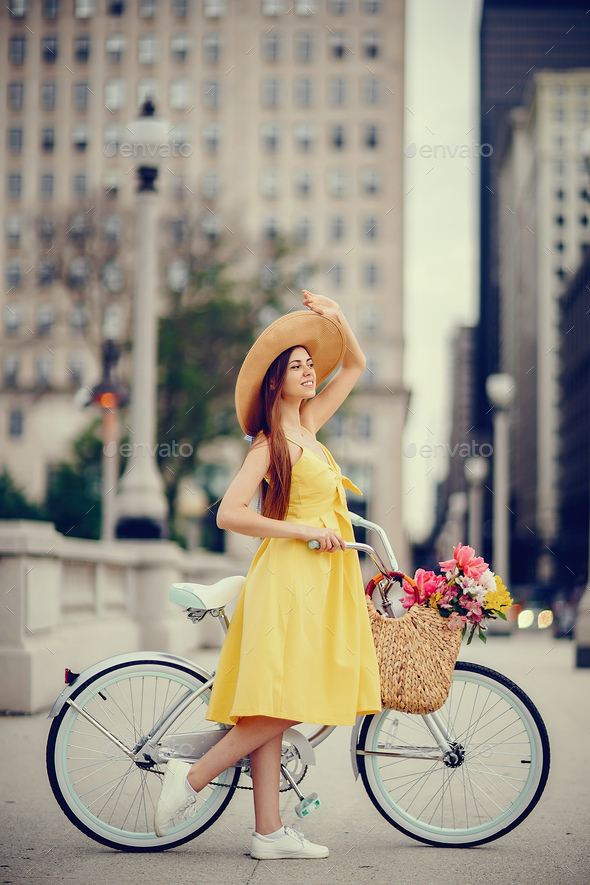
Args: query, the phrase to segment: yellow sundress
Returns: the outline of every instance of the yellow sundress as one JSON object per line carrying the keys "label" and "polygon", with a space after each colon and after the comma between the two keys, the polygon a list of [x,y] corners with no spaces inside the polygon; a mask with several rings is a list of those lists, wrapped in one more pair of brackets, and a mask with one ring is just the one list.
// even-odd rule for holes
{"label": "yellow sundress", "polygon": [[[254,558],[236,606],[220,656],[206,719],[226,724],[235,724],[240,717],[258,715],[331,725],[353,724],[356,716],[381,711],[378,667],[364,596],[364,588],[356,551],[323,552],[310,550],[307,543],[298,539],[264,539]],[[303,524],[333,528],[347,541],[354,540],[344,488],[361,493],[342,473],[328,450],[322,445],[327,461],[307,447],[302,447],[302,454],[292,468],[290,500],[286,520]]]}

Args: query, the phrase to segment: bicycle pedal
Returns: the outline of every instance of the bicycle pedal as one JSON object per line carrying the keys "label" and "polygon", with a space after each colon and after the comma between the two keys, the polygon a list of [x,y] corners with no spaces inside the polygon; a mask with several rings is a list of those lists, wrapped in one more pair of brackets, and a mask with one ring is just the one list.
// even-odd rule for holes
{"label": "bicycle pedal", "polygon": [[303,818],[310,814],[322,804],[317,793],[313,792],[299,802],[295,807],[295,811],[298,817]]}

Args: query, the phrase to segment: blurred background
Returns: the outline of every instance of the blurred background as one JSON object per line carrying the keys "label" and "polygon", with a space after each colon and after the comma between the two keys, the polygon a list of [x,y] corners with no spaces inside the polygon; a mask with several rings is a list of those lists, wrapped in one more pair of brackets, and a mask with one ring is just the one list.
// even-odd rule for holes
{"label": "blurred background", "polygon": [[170,577],[214,578],[251,557],[247,541],[216,529],[215,506],[248,449],[234,417],[233,392],[241,361],[257,334],[280,314],[300,307],[302,287],[326,294],[341,303],[367,353],[367,368],[354,394],[323,430],[323,439],[364,496],[349,507],[386,528],[404,571],[433,566],[459,542],[470,543],[500,573],[516,602],[507,630],[548,628],[578,642],[578,665],[590,665],[590,644],[573,627],[588,577],[590,513],[590,252],[590,24],[584,2],[485,0],[106,0],[11,0],[0,9],[0,166],[0,263],[3,269],[3,322],[0,331],[0,531],[8,612],[0,635],[7,667],[33,660],[40,673],[54,652],[45,635],[67,645],[77,623],[94,636],[98,622],[131,647],[150,638],[162,648],[184,646],[157,603],[149,616],[139,603]]}

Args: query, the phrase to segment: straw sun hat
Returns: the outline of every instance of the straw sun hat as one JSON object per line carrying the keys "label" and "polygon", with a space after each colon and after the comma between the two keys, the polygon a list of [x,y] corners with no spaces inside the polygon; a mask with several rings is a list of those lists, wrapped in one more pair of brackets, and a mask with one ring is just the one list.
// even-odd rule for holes
{"label": "straw sun hat", "polygon": [[286,350],[301,346],[305,348],[313,359],[318,385],[324,381],[342,360],[346,347],[345,335],[340,325],[335,321],[309,310],[302,310],[287,314],[277,320],[264,330],[247,354],[238,376],[235,393],[236,412],[241,427],[245,433],[255,437],[262,427],[262,406],[261,389],[265,374],[274,360]]}

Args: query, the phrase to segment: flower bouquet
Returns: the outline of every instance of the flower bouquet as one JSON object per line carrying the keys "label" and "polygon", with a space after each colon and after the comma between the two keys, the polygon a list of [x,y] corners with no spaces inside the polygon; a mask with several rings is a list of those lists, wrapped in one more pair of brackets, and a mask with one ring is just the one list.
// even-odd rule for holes
{"label": "flower bouquet", "polygon": [[506,620],[506,612],[514,602],[500,578],[494,574],[482,557],[477,557],[473,548],[459,543],[454,549],[454,558],[439,563],[442,570],[439,574],[418,568],[411,583],[407,578],[402,582],[406,595],[402,600],[403,606],[408,609],[415,605],[430,606],[446,619],[448,628],[454,630],[461,628],[463,638],[468,632],[469,645],[477,628],[479,638],[485,642],[486,619],[499,617]]}

